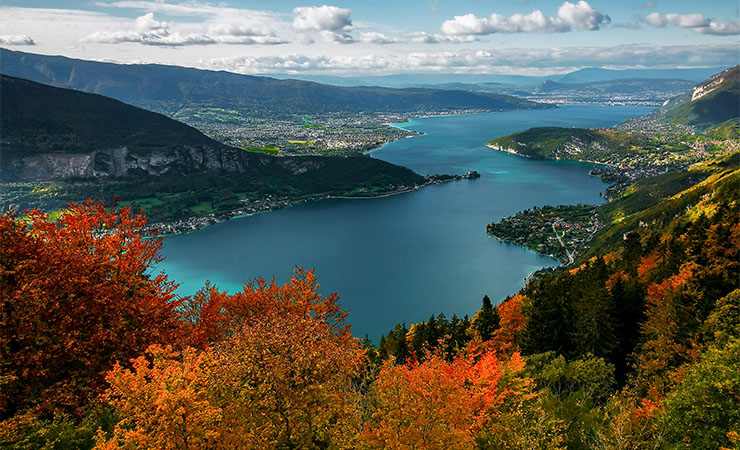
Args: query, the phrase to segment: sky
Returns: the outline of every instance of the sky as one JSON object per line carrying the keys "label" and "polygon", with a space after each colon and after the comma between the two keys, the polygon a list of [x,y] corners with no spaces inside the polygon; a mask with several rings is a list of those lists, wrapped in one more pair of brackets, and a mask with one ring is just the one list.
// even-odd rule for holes
{"label": "sky", "polygon": [[740,63],[740,0],[584,1],[506,0],[365,0],[317,2],[276,0],[0,0],[0,47],[27,52],[122,63],[161,63],[250,74],[319,74],[353,76],[410,73],[458,73],[544,75],[568,72],[586,67],[625,68],[677,68],[731,66]]}

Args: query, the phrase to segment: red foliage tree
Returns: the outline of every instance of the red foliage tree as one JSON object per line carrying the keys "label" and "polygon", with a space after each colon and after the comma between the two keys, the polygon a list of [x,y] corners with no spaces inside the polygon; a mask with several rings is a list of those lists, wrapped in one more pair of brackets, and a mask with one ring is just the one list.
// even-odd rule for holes
{"label": "red foliage tree", "polygon": [[348,312],[341,309],[338,295],[323,296],[318,293],[318,283],[312,270],[297,268],[294,276],[287,284],[280,286],[273,281],[268,284],[263,278],[244,284],[242,291],[230,295],[224,291],[220,291],[209,283],[192,297],[184,299],[182,307],[185,331],[184,336],[184,343],[189,346],[203,349],[223,341],[231,337],[251,321],[258,321],[263,317],[270,316],[275,313],[314,317],[327,325],[331,332],[346,339],[351,338],[350,325],[344,322]]}
{"label": "red foliage tree", "polygon": [[104,375],[116,361],[126,361],[141,354],[151,343],[170,341],[180,331],[175,309],[179,303],[173,296],[174,285],[163,275],[150,276],[148,272],[159,257],[160,239],[144,239],[145,217],[132,215],[129,209],[107,213],[103,205],[89,201],[85,204],[71,204],[54,223],[45,212],[29,211],[27,221],[8,213],[0,217],[0,371],[3,384],[0,394],[0,418],[7,418],[30,408],[43,413],[75,412],[104,387]]}

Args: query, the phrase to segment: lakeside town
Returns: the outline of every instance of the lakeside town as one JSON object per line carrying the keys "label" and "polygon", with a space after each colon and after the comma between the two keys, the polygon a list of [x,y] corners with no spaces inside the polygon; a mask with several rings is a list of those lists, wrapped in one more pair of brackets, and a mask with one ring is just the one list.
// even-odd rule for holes
{"label": "lakeside town", "polygon": [[210,137],[223,143],[243,150],[282,156],[298,156],[309,155],[332,156],[347,156],[361,154],[380,147],[387,143],[418,135],[419,133],[390,125],[396,123],[401,123],[425,115],[448,115],[487,112],[482,110],[466,110],[434,111],[422,113],[373,113],[335,112],[314,116],[303,115],[278,118],[258,118],[246,117],[238,111],[219,108],[202,108],[200,109],[185,109],[175,114],[175,118],[196,127]]}
{"label": "lakeside town", "polygon": [[596,207],[592,205],[568,205],[535,207],[519,212],[512,216],[503,218],[498,222],[489,223],[486,230],[491,236],[503,241],[526,247],[541,254],[560,260],[564,264],[569,264],[573,262],[576,254],[588,245],[593,235],[605,226],[596,213]]}

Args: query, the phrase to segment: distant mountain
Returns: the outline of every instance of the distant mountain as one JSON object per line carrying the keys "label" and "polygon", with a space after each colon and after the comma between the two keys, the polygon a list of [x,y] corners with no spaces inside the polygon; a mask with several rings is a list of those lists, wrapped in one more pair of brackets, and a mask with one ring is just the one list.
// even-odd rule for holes
{"label": "distant mountain", "polygon": [[[689,89],[705,77],[695,79],[694,72],[686,73],[687,78],[657,78],[653,77],[669,71],[657,71],[653,72],[644,70],[624,71],[604,71],[599,69],[594,72],[601,77],[626,76],[636,73],[647,75],[639,78],[623,78],[578,82],[571,81],[579,78],[588,79],[588,76],[577,76],[572,74],[543,77],[533,77],[498,75],[471,75],[467,74],[425,75],[391,75],[379,77],[343,77],[314,75],[301,76],[305,79],[312,79],[332,84],[357,86],[370,84],[477,92],[511,95],[539,101],[560,103],[566,102],[607,103],[616,101],[630,103],[659,105],[665,100]],[[679,70],[676,75],[684,73]]]}
{"label": "distant mountain", "polygon": [[622,79],[577,83],[567,83],[548,80],[534,90],[533,94],[558,94],[562,95],[575,94],[584,96],[644,95],[654,92],[683,91],[691,88],[695,84],[692,81],[677,79],[626,78],[628,79]]}
{"label": "distant mountain", "polygon": [[0,74],[0,182],[56,181],[52,187],[39,189],[4,184],[0,190],[0,207],[12,202],[27,207],[43,206],[47,209],[58,208],[70,200],[80,201],[89,197],[105,200],[117,199],[135,203],[141,199],[148,199],[141,205],[158,205],[149,215],[157,220],[167,220],[211,213],[226,214],[257,201],[266,208],[275,206],[263,200],[279,196],[283,203],[326,195],[372,195],[384,192],[410,189],[426,182],[424,178],[408,169],[369,157],[275,157],[247,152],[218,143],[193,128],[163,116],[99,95],[54,87]]}
{"label": "distant mountain", "polygon": [[353,76],[341,76],[314,74],[281,74],[277,73],[266,75],[274,78],[283,79],[296,79],[340,86],[377,86],[398,88],[419,87],[433,87],[445,89],[444,85],[449,83],[454,84],[458,83],[463,85],[476,84],[496,83],[513,86],[533,86],[545,81],[548,77],[519,75],[489,74],[430,73]]}
{"label": "distant mountain", "polygon": [[444,89],[453,88],[455,84],[459,84],[459,89],[486,91],[479,89],[469,89],[466,85],[483,85],[494,83],[507,86],[511,88],[534,87],[548,80],[560,83],[582,83],[628,79],[675,79],[699,82],[725,69],[725,67],[713,67],[694,69],[638,69],[616,70],[597,68],[587,68],[564,74],[558,74],[545,76],[533,75],[479,74],[459,74],[455,73],[435,74],[402,74],[367,76],[344,76],[301,74],[270,74],[271,77],[282,79],[290,78],[317,82],[341,86],[379,86],[400,88],[411,87],[435,87]]}
{"label": "distant mountain", "polygon": [[678,79],[699,82],[726,68],[727,67],[712,67],[710,68],[674,69],[634,69],[616,70],[597,68],[585,68],[563,75],[547,77],[550,79],[562,83],[581,83],[635,78],[650,79]]}
{"label": "distant mountain", "polygon": [[629,104],[638,104],[658,106],[666,100],[692,87],[696,83],[687,80],[673,79],[630,78],[580,83],[565,83],[548,80],[529,93],[525,94],[526,98],[540,101],[559,102],[610,103],[617,102]]}
{"label": "distant mountain", "polygon": [[671,122],[695,126],[700,129],[704,129],[721,124],[726,121],[740,119],[740,66],[735,66],[711,77],[684,94],[671,99],[665,103],[656,116]]}
{"label": "distant mountain", "polygon": [[337,112],[420,112],[470,109],[503,110],[526,108],[542,108],[548,106],[505,95],[433,89],[396,89],[377,87],[339,87],[304,81],[253,76],[160,65],[124,65],[80,60],[57,56],[45,56],[0,49],[0,71],[5,74],[59,87],[74,89],[103,95],[152,110],[169,114],[185,106],[199,105],[231,108],[264,116],[274,116],[284,114],[311,114]]}

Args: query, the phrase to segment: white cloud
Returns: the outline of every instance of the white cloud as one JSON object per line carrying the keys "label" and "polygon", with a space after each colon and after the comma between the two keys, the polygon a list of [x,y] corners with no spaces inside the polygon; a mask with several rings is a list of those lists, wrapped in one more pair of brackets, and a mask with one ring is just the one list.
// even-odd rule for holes
{"label": "white cloud", "polygon": [[654,12],[649,14],[645,17],[645,21],[649,24],[655,27],[664,27],[667,22],[664,16],[658,12]]}
{"label": "white cloud", "polygon": [[[188,18],[185,23],[198,24],[207,24],[213,27],[223,29],[227,31],[211,33],[233,36],[265,36],[274,35],[290,26],[277,12],[234,8],[193,1],[179,4],[170,3],[163,1],[134,1],[96,2],[96,6],[121,9],[130,9],[142,11],[147,13],[164,14],[170,18],[179,16]],[[194,17],[200,17],[202,21],[197,21]],[[239,30],[248,31],[248,33],[239,32]]]}
{"label": "white cloud", "polygon": [[374,32],[362,32],[358,40],[361,42],[377,44],[394,44],[403,42],[403,41],[386,35],[382,33]]}
{"label": "white cloud", "polygon": [[556,17],[547,17],[541,10],[535,10],[527,14],[515,14],[509,17],[494,13],[487,17],[480,18],[471,13],[443,22],[441,28],[444,33],[450,35],[481,35],[497,33],[538,32],[567,32],[573,29],[582,30],[598,30],[601,24],[610,21],[609,16],[595,10],[585,1],[581,0],[576,3],[564,2],[558,10]]}
{"label": "white cloud", "polygon": [[705,45],[665,46],[626,45],[611,47],[580,47],[525,49],[479,50],[428,52],[416,52],[393,54],[373,54],[357,56],[337,55],[325,55],[311,56],[296,54],[277,56],[246,56],[201,60],[198,65],[203,68],[253,74],[282,72],[287,73],[305,72],[342,74],[355,72],[368,73],[417,73],[421,72],[456,73],[518,73],[522,74],[563,72],[585,67],[629,68],[634,67],[680,67],[725,65],[727,61],[736,57],[737,49],[732,45]]}
{"label": "white cloud", "polygon": [[343,44],[350,44],[356,42],[352,36],[346,33],[336,32],[325,30],[321,30],[319,34],[320,39],[325,42],[333,42]]}
{"label": "white cloud", "polygon": [[192,2],[178,4],[168,3],[164,1],[116,1],[112,2],[96,2],[94,6],[124,9],[132,9],[183,16],[221,16],[245,10]]}
{"label": "white cloud", "polygon": [[558,11],[557,17],[574,28],[580,30],[598,30],[601,23],[611,20],[607,16],[595,10],[585,1],[582,0],[577,3],[564,2]]}
{"label": "white cloud", "polygon": [[740,34],[740,21],[736,21],[725,24],[720,24],[715,22],[711,22],[708,27],[702,27],[694,28],[693,30],[698,33],[702,34],[719,35],[736,35]]}
{"label": "white cloud", "polygon": [[349,9],[345,9],[334,6],[323,5],[319,7],[298,7],[293,10],[293,27],[298,30],[303,31],[326,31],[337,32],[346,31],[352,28],[351,12]]}
{"label": "white cloud", "polygon": [[436,34],[432,34],[424,32],[416,32],[408,35],[409,41],[416,43],[436,44],[447,43],[455,44],[478,41],[473,35],[462,36],[451,36]]}
{"label": "white cloud", "polygon": [[255,45],[272,45],[286,42],[273,35],[261,35],[255,31],[243,26],[227,24],[212,26],[206,31],[194,33],[183,33],[171,30],[170,24],[156,20],[152,11],[135,19],[133,28],[125,31],[100,31],[93,33],[86,37],[86,42],[116,44],[125,42],[156,46],[174,46],[197,45],[228,44]]}
{"label": "white cloud", "polygon": [[645,16],[645,22],[655,27],[662,28],[669,24],[688,29],[700,34],[721,35],[736,35],[740,34],[740,21],[730,22],[726,24],[721,24],[704,17],[702,13],[684,14],[671,13],[663,14],[654,12]]}
{"label": "white cloud", "polygon": [[36,44],[31,37],[27,35],[0,35],[0,45],[15,45],[17,46],[22,45],[26,45],[31,46]]}

